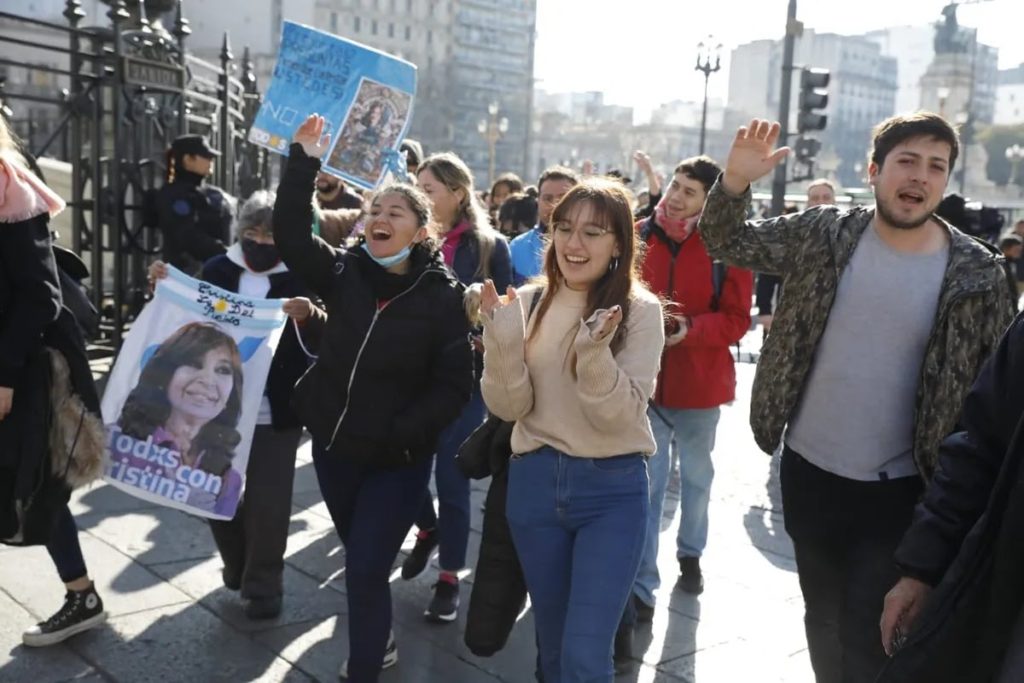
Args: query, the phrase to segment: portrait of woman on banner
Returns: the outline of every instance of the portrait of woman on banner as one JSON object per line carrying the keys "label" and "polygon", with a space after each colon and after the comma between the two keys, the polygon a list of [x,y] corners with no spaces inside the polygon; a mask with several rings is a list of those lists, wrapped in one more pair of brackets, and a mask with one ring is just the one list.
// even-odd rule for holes
{"label": "portrait of woman on banner", "polygon": [[[113,471],[119,479],[198,509],[224,515],[233,514],[242,486],[242,475],[231,466],[241,437],[237,429],[241,413],[243,376],[241,355],[234,339],[209,323],[190,323],[180,328],[164,341],[144,364],[138,383],[128,396],[117,424],[120,433],[111,437],[112,456],[135,474],[129,475],[115,465]],[[134,443],[124,441],[123,436],[131,437]]]}

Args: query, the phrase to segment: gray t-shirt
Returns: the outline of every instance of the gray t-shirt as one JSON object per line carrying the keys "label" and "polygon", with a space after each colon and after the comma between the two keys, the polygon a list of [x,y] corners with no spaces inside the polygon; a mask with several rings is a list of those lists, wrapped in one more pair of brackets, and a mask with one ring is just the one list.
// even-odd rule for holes
{"label": "gray t-shirt", "polygon": [[948,257],[948,246],[936,253],[923,255],[895,251],[883,242],[872,223],[865,231],[839,281],[835,300],[799,403],[789,423],[784,441],[811,463],[834,474],[856,480],[873,481],[917,475],[917,469],[912,456],[916,394],[927,344],[933,328]]}

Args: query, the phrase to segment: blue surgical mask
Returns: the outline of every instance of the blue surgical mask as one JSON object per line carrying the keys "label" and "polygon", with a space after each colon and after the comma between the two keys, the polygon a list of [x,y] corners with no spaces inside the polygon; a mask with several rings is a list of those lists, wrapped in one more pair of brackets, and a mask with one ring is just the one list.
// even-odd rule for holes
{"label": "blue surgical mask", "polygon": [[362,248],[371,259],[384,269],[390,268],[403,262],[410,256],[412,244],[408,245],[394,255],[386,257],[377,257],[373,255],[367,243],[365,241],[361,244]]}

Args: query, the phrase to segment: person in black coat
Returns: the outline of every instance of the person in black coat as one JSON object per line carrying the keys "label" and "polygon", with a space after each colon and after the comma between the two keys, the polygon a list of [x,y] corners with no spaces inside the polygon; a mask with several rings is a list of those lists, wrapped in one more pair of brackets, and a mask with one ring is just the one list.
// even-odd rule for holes
{"label": "person in black coat", "polygon": [[323,497],[345,548],[345,572],[349,620],[349,661],[343,665],[341,676],[360,683],[376,681],[380,670],[398,661],[391,628],[390,570],[404,538],[426,496],[431,461],[441,430],[455,419],[469,399],[473,384],[473,363],[468,320],[463,309],[463,289],[427,239],[431,221],[430,202],[417,188],[402,184],[388,185],[373,198],[362,239],[349,251],[338,250],[312,234],[314,180],[330,141],[323,136],[324,118],[313,115],[297,131],[279,188],[273,216],[274,238],[285,262],[326,305],[329,315],[316,362],[296,385],[293,407],[314,438],[314,463]]}
{"label": "person in black coat", "polygon": [[[211,530],[225,566],[222,573],[225,586],[242,594],[246,615],[253,619],[274,619],[282,610],[284,557],[287,543],[296,456],[303,427],[290,404],[295,383],[308,368],[312,352],[317,347],[327,314],[311,302],[312,292],[283,264],[273,239],[271,218],[275,199],[273,192],[257,191],[242,206],[236,228],[238,240],[223,254],[206,261],[199,278],[223,289],[256,298],[286,299],[282,307],[292,320],[284,329],[272,361],[247,463],[245,494],[232,521],[210,520]],[[149,267],[152,282],[166,275],[166,265],[159,260]]]}
{"label": "person in black coat", "polygon": [[233,199],[220,189],[206,183],[206,178],[212,173],[214,160],[220,153],[210,147],[205,138],[199,135],[184,135],[175,139],[167,151],[167,175],[165,183],[156,194],[156,220],[163,237],[163,260],[190,275],[196,275],[205,261],[226,252],[234,216]]}
{"label": "person in black coat", "polygon": [[980,373],[964,404],[957,431],[942,443],[937,470],[894,557],[903,577],[886,597],[881,622],[881,642],[892,657],[877,680],[881,683],[949,683],[969,681],[995,681],[1002,683],[1024,680],[1024,547],[1020,542],[1024,535],[1024,442],[1021,431],[1024,420],[1024,317],[1018,316]]}
{"label": "person in black coat", "polygon": [[[95,627],[107,620],[102,601],[88,574],[73,517],[67,505],[75,473],[85,479],[95,478],[101,470],[104,439],[98,401],[85,355],[84,343],[69,311],[64,308],[48,225],[50,217],[65,207],[62,200],[28,171],[13,144],[4,119],[0,115],[0,542],[19,545],[45,544],[66,590],[63,606],[53,616],[23,632],[23,644],[33,647],[55,644],[75,634]],[[57,451],[53,435],[70,405],[79,433],[66,454]],[[84,455],[88,439],[93,462],[89,476],[78,471],[77,460]],[[59,406],[55,399],[70,380],[69,401]],[[56,465],[63,456],[67,465]]]}
{"label": "person in black coat", "polygon": [[[438,511],[428,495],[416,519],[417,541],[402,567],[402,578],[409,580],[423,573],[435,548],[439,550],[439,572],[433,595],[424,613],[427,620],[437,623],[451,623],[456,619],[459,603],[459,573],[466,565],[471,515],[469,482],[458,469],[455,459],[458,448],[485,419],[486,409],[478,386],[474,386],[471,398],[456,420],[445,429],[438,443],[435,471],[435,480],[438,496]],[[418,184],[431,200],[431,207],[442,236],[442,252],[445,263],[464,286],[479,283],[490,277],[503,292],[512,282],[512,268],[508,242],[492,226],[483,204],[477,200],[472,173],[463,161],[450,152],[428,156],[417,168]],[[479,378],[483,368],[482,346],[476,336],[475,376]]]}

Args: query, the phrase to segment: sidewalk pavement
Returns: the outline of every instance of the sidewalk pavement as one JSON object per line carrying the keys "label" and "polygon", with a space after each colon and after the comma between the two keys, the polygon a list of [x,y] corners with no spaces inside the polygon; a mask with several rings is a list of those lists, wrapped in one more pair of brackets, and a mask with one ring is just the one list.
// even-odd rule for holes
{"label": "sidewalk pavement", "polygon": [[[48,649],[34,650],[20,645],[20,631],[58,609],[64,592],[44,548],[0,548],[0,681],[7,683],[105,682],[334,681],[348,652],[343,552],[317,488],[308,442],[300,450],[285,574],[285,609],[279,620],[250,623],[242,612],[236,595],[221,585],[221,565],[205,521],[146,503],[101,483],[75,494],[73,501],[85,557],[109,612],[109,624]],[[724,410],[714,457],[717,470],[711,507],[711,536],[703,564],[707,589],[699,598],[671,590],[678,570],[674,555],[675,521],[666,518],[659,562],[664,584],[653,624],[637,631],[635,670],[617,683],[735,682],[740,681],[807,683],[812,681],[802,623],[802,606],[790,541],[783,530],[775,461],[755,448],[747,422],[753,364],[739,363],[740,399]],[[506,649],[489,660],[472,656],[461,642],[473,572],[464,579],[459,622],[443,627],[426,623],[422,617],[435,572],[408,583],[399,578],[400,554],[393,577],[394,617],[400,662],[381,677],[382,683],[532,683],[535,658],[533,626],[529,610],[518,624]],[[478,551],[486,482],[474,482],[470,558],[474,563]]]}

